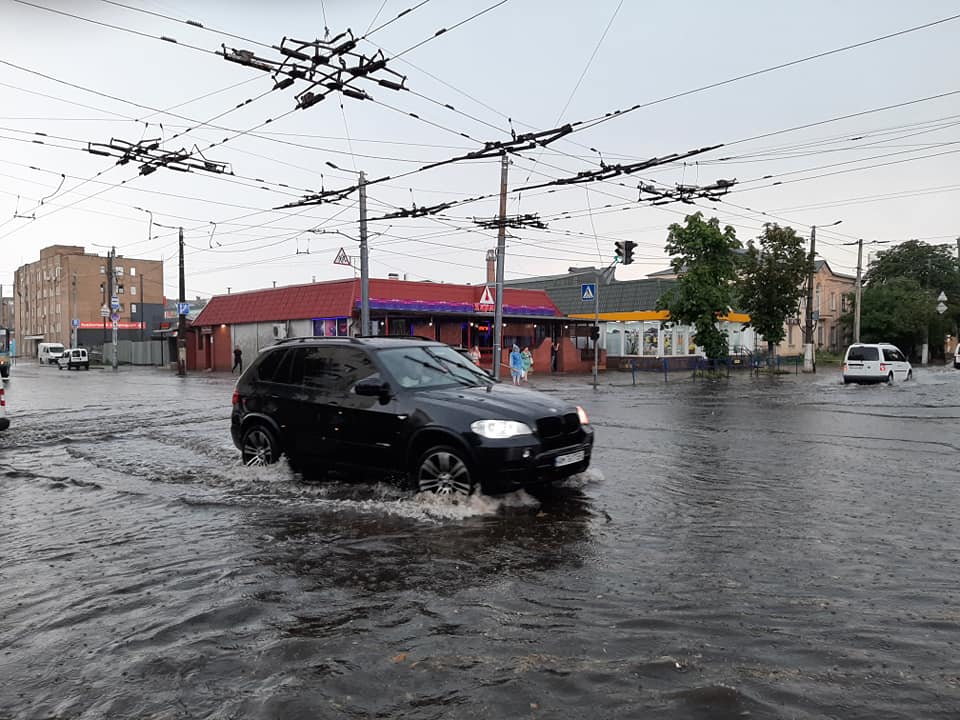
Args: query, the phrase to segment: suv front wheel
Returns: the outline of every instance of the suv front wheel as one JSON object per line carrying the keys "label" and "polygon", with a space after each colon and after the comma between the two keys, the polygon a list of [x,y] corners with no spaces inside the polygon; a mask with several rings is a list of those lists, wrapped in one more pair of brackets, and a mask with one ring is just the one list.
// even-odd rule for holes
{"label": "suv front wheel", "polygon": [[243,464],[249,466],[260,466],[269,465],[277,462],[281,453],[276,437],[270,429],[261,424],[255,424],[246,429],[243,434],[241,443]]}
{"label": "suv front wheel", "polygon": [[474,483],[469,465],[463,452],[449,446],[438,445],[426,450],[419,458],[414,469],[414,478],[419,492],[429,492],[441,495],[455,495],[466,496],[472,493]]}

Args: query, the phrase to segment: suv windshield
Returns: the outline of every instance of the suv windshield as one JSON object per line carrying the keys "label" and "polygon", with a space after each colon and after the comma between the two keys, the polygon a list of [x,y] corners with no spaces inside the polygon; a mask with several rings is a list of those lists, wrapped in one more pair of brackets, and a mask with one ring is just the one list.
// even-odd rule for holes
{"label": "suv windshield", "polygon": [[476,386],[488,386],[493,382],[485,372],[471,363],[449,346],[415,346],[383,350],[378,353],[378,357],[386,369],[402,388],[434,388],[453,385]]}

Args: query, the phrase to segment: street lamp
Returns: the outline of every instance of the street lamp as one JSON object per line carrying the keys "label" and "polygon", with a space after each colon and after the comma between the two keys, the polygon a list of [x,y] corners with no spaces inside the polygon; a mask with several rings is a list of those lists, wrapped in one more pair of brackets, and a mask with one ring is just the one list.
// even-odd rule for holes
{"label": "street lamp", "polygon": [[[813,339],[813,302],[815,275],[815,261],[816,225],[811,225],[809,264],[809,272],[806,303],[805,324],[804,363],[804,372],[815,372],[815,357]],[[830,224],[822,227],[832,227],[840,224],[843,220],[838,220]]]}

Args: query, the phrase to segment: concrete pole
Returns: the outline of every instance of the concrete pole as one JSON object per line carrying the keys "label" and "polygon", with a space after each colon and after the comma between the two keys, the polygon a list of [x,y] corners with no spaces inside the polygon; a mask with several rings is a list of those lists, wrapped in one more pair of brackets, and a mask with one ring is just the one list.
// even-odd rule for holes
{"label": "concrete pole", "polygon": [[187,354],[186,336],[187,330],[187,315],[181,312],[186,302],[185,293],[184,243],[183,228],[179,227],[179,302],[178,313],[179,317],[177,339],[177,376],[186,376]]}
{"label": "concrete pole", "polygon": [[361,170],[359,174],[360,235],[361,308],[361,335],[375,335],[370,321],[368,245],[367,224],[367,203],[365,175]]}
{"label": "concrete pole", "polygon": [[[111,316],[116,312],[113,307],[112,299],[116,291],[115,272],[115,246],[110,252],[108,266],[108,285],[109,291]],[[112,340],[111,363],[113,371],[118,371],[118,322],[111,317],[112,331]]]}
{"label": "concrete pole", "polygon": [[502,356],[504,272],[508,174],[509,160],[507,154],[503,153],[501,157],[501,179],[498,235],[496,253],[496,281],[495,304],[493,360],[493,378],[499,381],[501,374],[500,368]]}
{"label": "concrete pole", "polygon": [[596,283],[594,299],[595,309],[595,314],[594,325],[597,336],[594,340],[593,386],[595,391],[598,386],[599,345],[599,311],[601,275],[601,271],[596,272]]}
{"label": "concrete pole", "polygon": [[863,239],[858,239],[858,248],[857,271],[855,293],[854,335],[853,342],[860,343],[861,319],[862,276],[862,259]]}
{"label": "concrete pole", "polygon": [[815,372],[815,358],[813,340],[813,305],[815,274],[815,256],[816,226],[811,226],[809,261],[810,265],[808,283],[806,303],[805,324],[804,361],[803,372]]}

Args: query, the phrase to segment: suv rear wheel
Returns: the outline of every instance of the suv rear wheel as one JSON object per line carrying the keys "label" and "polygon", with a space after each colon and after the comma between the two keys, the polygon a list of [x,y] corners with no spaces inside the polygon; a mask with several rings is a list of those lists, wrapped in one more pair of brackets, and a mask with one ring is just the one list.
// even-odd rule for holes
{"label": "suv rear wheel", "polygon": [[440,495],[452,495],[467,496],[473,491],[474,483],[470,469],[463,452],[449,446],[438,445],[426,450],[417,461],[414,471],[418,492],[430,492]]}
{"label": "suv rear wheel", "polygon": [[280,454],[279,444],[273,432],[263,424],[254,424],[244,431],[241,443],[243,464],[249,466],[263,466],[272,464],[278,461]]}

